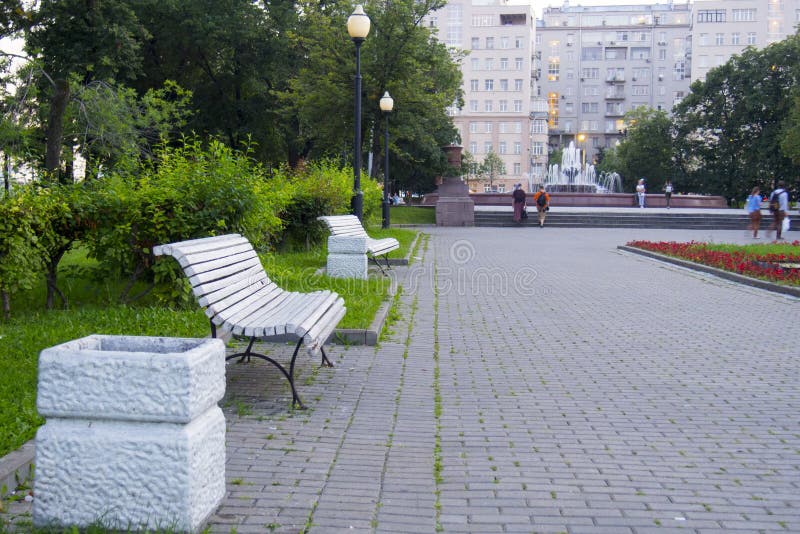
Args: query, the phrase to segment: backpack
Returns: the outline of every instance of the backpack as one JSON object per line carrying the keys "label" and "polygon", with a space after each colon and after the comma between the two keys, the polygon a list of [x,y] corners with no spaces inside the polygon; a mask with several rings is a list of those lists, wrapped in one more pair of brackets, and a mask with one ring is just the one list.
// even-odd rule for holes
{"label": "backpack", "polygon": [[771,195],[769,203],[769,210],[774,213],[780,211],[780,201],[779,199],[780,195],[784,193],[784,189],[779,191],[776,191]]}
{"label": "backpack", "polygon": [[547,193],[540,193],[538,197],[537,198],[536,202],[538,206],[542,207],[546,206],[547,201],[546,194]]}

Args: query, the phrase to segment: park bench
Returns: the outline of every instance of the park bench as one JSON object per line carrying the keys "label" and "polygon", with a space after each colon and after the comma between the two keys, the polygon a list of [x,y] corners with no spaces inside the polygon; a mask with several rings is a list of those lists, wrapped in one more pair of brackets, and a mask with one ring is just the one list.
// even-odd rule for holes
{"label": "park bench", "polygon": [[[310,354],[321,353],[323,365],[332,366],[325,353],[323,346],[345,313],[344,300],[331,290],[306,293],[285,291],[269,279],[257,254],[248,240],[238,233],[166,244],[154,247],[154,255],[170,255],[178,261],[188,279],[196,299],[210,321],[212,338],[219,332],[227,332],[234,336],[250,338],[246,351],[227,356],[226,361],[239,357],[239,362],[250,361],[251,357],[260,358],[276,366],[288,380],[291,388],[293,405],[304,407],[295,387],[294,378],[295,361],[301,345],[305,345]],[[273,358],[252,351],[256,339],[280,342],[293,337],[299,338],[287,368]]]}
{"label": "park bench", "polygon": [[391,268],[387,257],[388,253],[399,248],[399,242],[394,238],[390,238],[376,239],[369,237],[360,220],[354,215],[336,215],[334,216],[322,216],[317,218],[326,224],[330,231],[332,236],[338,238],[345,237],[363,238],[366,242],[366,251],[367,257],[377,265],[383,274],[386,274],[384,269],[378,260],[379,257],[383,257],[387,268]]}

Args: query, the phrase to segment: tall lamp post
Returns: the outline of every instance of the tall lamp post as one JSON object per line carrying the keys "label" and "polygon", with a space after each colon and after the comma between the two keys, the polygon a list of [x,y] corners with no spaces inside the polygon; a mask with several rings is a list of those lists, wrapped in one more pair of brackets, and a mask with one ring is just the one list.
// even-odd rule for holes
{"label": "tall lamp post", "polygon": [[363,193],[360,186],[361,164],[361,84],[360,61],[360,47],[370,31],[370,19],[364,12],[363,7],[359,4],[348,18],[347,23],[347,31],[355,45],[356,57],[356,68],[354,102],[355,106],[354,151],[354,189],[351,205],[354,214],[361,220],[363,215]]}
{"label": "tall lamp post", "polygon": [[385,140],[384,175],[383,207],[382,216],[382,228],[389,228],[390,224],[389,174],[389,115],[393,109],[394,100],[386,90],[379,102],[380,109],[384,114],[386,119]]}

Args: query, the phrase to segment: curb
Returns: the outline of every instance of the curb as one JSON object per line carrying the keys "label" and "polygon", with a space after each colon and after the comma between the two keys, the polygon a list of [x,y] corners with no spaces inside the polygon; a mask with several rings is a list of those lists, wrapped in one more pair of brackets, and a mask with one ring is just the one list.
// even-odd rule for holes
{"label": "curb", "polygon": [[33,475],[34,449],[34,440],[30,440],[17,449],[0,458],[0,498],[10,494],[24,481],[32,479]]}
{"label": "curb", "polygon": [[688,261],[672,257],[658,253],[624,245],[619,245],[617,249],[673,264],[690,269],[707,273],[731,281],[777,293],[783,294],[796,297],[800,297],[800,288],[776,284],[768,281],[757,279]]}

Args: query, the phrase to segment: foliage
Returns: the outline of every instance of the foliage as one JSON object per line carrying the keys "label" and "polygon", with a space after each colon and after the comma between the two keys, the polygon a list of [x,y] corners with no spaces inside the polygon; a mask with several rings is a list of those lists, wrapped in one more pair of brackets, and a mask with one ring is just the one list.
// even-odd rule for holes
{"label": "foliage", "polygon": [[763,49],[748,48],[740,55],[733,56],[726,64],[709,71],[705,81],[697,81],[691,86],[692,92],[676,107],[674,115],[675,126],[676,160],[686,178],[686,189],[721,194],[728,198],[744,198],[755,184],[768,192],[776,180],[783,180],[791,184],[798,174],[798,169],[781,149],[781,141],[786,131],[786,121],[791,119],[794,92],[800,81],[800,36],[795,35],[783,41],[772,44]]}
{"label": "foliage", "polygon": [[[666,112],[645,107],[640,107],[626,113],[625,120],[628,125],[627,134],[620,144],[612,151],[611,161],[607,161],[603,168],[609,167],[613,164],[618,167],[610,170],[619,172],[622,178],[624,190],[633,191],[639,178],[646,178],[649,191],[660,191],[665,181],[673,178],[671,127],[671,122]],[[608,151],[604,156],[604,160],[609,158]]]}
{"label": "foliage", "polygon": [[800,240],[789,243],[779,244],[738,246],[734,245],[721,245],[693,242],[689,243],[635,241],[627,243],[630,246],[660,253],[744,275],[767,280],[782,284],[800,286],[800,268],[786,268],[785,264],[800,265]]}
{"label": "foliage", "polygon": [[37,214],[33,205],[28,200],[28,195],[24,192],[18,195],[0,198],[0,294],[2,294],[3,316],[8,317],[10,313],[10,297],[18,292],[31,288],[42,269],[41,247],[34,230]]}
{"label": "foliage", "polygon": [[792,160],[794,164],[800,166],[800,91],[796,90],[792,105],[788,115],[783,125],[783,131],[781,137],[781,147],[784,155]]}
{"label": "foliage", "polygon": [[505,174],[506,170],[503,160],[495,152],[490,151],[484,158],[479,167],[478,175],[484,179],[489,181],[491,185],[500,175]]}
{"label": "foliage", "polygon": [[[140,164],[136,178],[115,172],[91,185],[90,194],[91,202],[87,207],[87,216],[92,222],[92,228],[86,237],[91,257],[98,259],[104,272],[111,276],[129,276],[131,284],[142,277],[153,281],[153,264],[152,247],[158,244],[227,233],[244,231],[244,223],[249,213],[265,211],[255,193],[254,183],[263,179],[263,170],[243,152],[234,151],[215,140],[204,148],[198,139],[187,139],[182,146],[175,148],[165,147],[158,152],[158,166],[148,162]],[[169,281],[177,278],[176,270],[162,267],[167,262],[161,262],[157,273],[159,281]],[[266,232],[270,222],[265,221],[262,225]]]}

